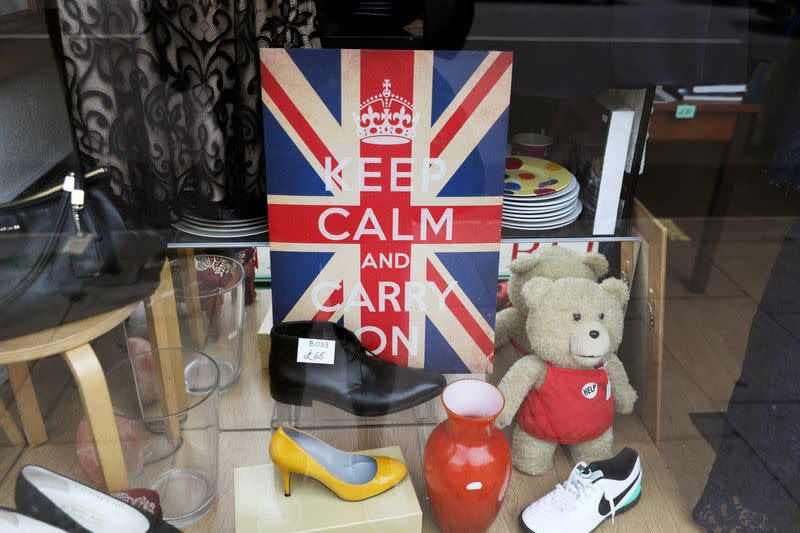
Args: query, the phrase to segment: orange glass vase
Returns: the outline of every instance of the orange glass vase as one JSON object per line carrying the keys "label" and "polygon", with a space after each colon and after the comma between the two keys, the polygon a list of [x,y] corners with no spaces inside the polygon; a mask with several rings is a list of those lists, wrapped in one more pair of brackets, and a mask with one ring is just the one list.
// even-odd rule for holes
{"label": "orange glass vase", "polygon": [[454,382],[447,386],[441,396],[448,418],[437,426],[428,439],[423,458],[427,493],[437,520],[444,533],[476,533],[485,531],[496,518],[508,489],[511,473],[511,454],[510,447],[503,433],[494,425],[494,421],[504,407],[504,398],[497,388],[481,380],[467,379]]}

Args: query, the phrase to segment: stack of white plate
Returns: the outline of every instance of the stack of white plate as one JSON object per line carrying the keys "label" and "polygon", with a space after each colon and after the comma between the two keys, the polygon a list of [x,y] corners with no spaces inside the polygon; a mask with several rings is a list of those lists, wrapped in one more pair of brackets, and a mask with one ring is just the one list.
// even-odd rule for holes
{"label": "stack of white plate", "polygon": [[537,158],[518,156],[509,156],[506,160],[506,167],[504,183],[504,199],[502,215],[502,226],[514,229],[533,230],[549,230],[568,225],[575,221],[581,212],[582,205],[579,199],[580,186],[575,176],[562,166],[553,162]]}
{"label": "stack of white plate", "polygon": [[181,221],[174,223],[173,227],[192,235],[210,238],[239,238],[257,235],[266,232],[268,228],[267,216],[254,218],[237,220],[216,220],[204,218],[188,214],[184,214]]}

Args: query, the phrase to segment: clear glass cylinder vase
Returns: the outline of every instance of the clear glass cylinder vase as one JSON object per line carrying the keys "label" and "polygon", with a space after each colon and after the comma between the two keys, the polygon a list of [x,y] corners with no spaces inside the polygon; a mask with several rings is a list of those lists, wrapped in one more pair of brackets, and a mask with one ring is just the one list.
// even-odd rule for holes
{"label": "clear glass cylinder vase", "polygon": [[170,261],[175,292],[182,346],[199,350],[213,358],[218,364],[220,371],[220,390],[225,391],[237,383],[241,369],[243,341],[245,275],[242,263],[228,257],[215,255],[196,255]]}
{"label": "clear glass cylinder vase", "polygon": [[141,353],[111,368],[106,374],[115,412],[119,418],[120,436],[131,488],[145,488],[157,491],[165,519],[177,527],[182,527],[198,519],[210,510],[215,502],[218,473],[219,397],[219,368],[212,358],[198,351],[182,349],[165,349]]}

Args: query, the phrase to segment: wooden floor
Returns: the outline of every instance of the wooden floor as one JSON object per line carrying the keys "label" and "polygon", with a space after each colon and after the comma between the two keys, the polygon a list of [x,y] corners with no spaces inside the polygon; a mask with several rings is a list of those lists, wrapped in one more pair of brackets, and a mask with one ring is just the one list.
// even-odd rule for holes
{"label": "wooden floor", "polygon": [[714,252],[708,249],[700,250],[714,262],[705,292],[697,294],[688,291],[686,283],[690,275],[703,223],[702,219],[678,219],[674,222],[689,237],[689,241],[670,241],[668,247],[664,367],[662,409],[662,438],[659,448],[690,507],[694,506],[702,493],[715,458],[715,452],[690,419],[690,414],[724,412],[741,370],[751,324],[784,237],[794,219],[773,217],[765,218],[729,218],[724,223],[721,241]]}
{"label": "wooden floor", "polygon": [[[685,289],[701,221],[683,220],[674,221],[693,240],[669,242],[663,407],[663,438],[659,448],[652,442],[635,414],[616,418],[616,447],[631,446],[641,454],[645,473],[643,495],[639,506],[619,518],[613,528],[608,521],[598,531],[700,531],[690,519],[690,510],[702,491],[715,454],[691,422],[689,413],[723,411],[740,369],[749,327],[789,220],[766,219],[754,225],[752,219],[741,223],[732,219],[726,226],[722,243],[713,258],[715,265],[705,294],[695,295]],[[240,383],[220,398],[220,452],[218,502],[208,515],[186,530],[193,532],[226,532],[234,530],[233,497],[233,468],[268,463],[267,447],[273,410],[265,371],[260,368],[254,334],[268,307],[268,292],[262,291],[256,304],[247,309],[247,327],[244,366]],[[13,507],[14,481],[21,466],[31,463],[40,464],[79,479],[85,479],[77,464],[74,444],[75,430],[83,412],[68,370],[59,357],[38,362],[32,371],[50,439],[48,443],[37,448],[12,447],[0,436],[0,505]],[[320,429],[312,432],[341,449],[356,450],[398,444],[402,448],[423,511],[425,531],[438,531],[425,498],[422,475],[420,433],[414,426]],[[572,465],[560,451],[553,471],[539,479],[513,472],[511,488],[492,532],[518,531],[517,517],[521,509],[565,479]],[[123,358],[120,332],[101,339],[96,347],[105,367]],[[7,385],[2,386],[0,393],[13,408]]]}

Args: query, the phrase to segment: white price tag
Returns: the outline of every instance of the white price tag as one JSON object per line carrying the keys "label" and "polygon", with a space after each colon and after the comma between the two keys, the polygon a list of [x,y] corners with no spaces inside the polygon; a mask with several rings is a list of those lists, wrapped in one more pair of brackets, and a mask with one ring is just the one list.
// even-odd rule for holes
{"label": "white price tag", "polygon": [[299,363],[325,364],[334,365],[335,347],[336,341],[332,340],[316,339],[298,338],[297,361]]}

